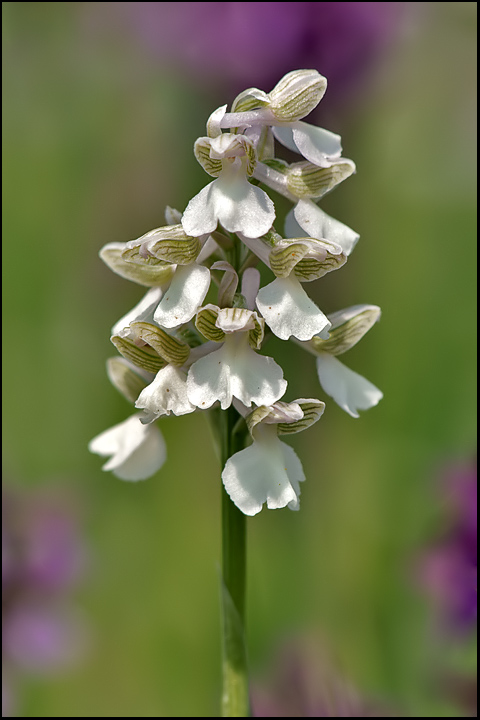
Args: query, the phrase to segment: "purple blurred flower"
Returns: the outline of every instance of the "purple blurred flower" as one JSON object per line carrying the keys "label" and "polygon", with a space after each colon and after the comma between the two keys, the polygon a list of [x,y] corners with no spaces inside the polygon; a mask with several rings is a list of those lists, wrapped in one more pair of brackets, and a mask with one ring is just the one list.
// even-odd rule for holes
{"label": "purple blurred flower", "polygon": [[320,657],[317,649],[310,643],[298,639],[285,644],[280,653],[273,671],[273,676],[269,685],[252,684],[252,700],[253,716],[258,717],[393,717],[385,708],[366,702],[352,687],[333,672],[331,666]]}
{"label": "purple blurred flower", "polygon": [[475,464],[469,467],[456,468],[448,473],[442,491],[444,500],[446,529],[438,539],[424,553],[420,563],[420,581],[437,606],[439,619],[445,629],[465,632],[470,630],[476,625],[477,611],[477,470]]}
{"label": "purple blurred flower", "polygon": [[280,2],[203,2],[195,3],[173,2],[96,3],[89,20],[91,24],[105,20],[112,28],[121,16],[128,22],[129,30],[137,33],[143,47],[172,68],[186,72],[207,89],[223,91],[228,88],[229,96],[254,85],[268,92],[286,72],[300,68],[315,68],[331,82],[330,100],[336,93],[341,96],[357,88],[373,65],[398,32],[400,18],[407,4],[382,2]]}
{"label": "purple blurred flower", "polygon": [[5,690],[5,714],[12,715],[12,680],[16,681],[22,672],[43,672],[57,670],[78,656],[83,644],[84,626],[71,602],[70,589],[82,577],[85,567],[85,549],[76,517],[68,503],[56,493],[26,492],[22,494],[4,490],[2,496],[2,662]]}

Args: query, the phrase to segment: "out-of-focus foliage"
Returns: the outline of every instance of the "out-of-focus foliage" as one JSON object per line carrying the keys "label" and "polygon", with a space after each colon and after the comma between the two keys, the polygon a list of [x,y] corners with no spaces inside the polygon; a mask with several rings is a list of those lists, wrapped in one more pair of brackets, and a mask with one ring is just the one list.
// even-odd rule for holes
{"label": "out-of-focus foliage", "polygon": [[[115,276],[99,261],[98,250],[107,242],[124,242],[162,224],[165,204],[182,210],[206,180],[191,151],[210,112],[236,94],[167,61],[147,47],[137,23],[127,22],[120,6],[154,5],[170,13],[171,3],[3,3],[3,215],[4,463],[8,477],[26,488],[57,480],[80,496],[86,509],[85,532],[93,554],[89,583],[78,593],[94,637],[82,665],[49,680],[31,681],[23,691],[23,716],[215,716],[220,683],[218,569],[220,550],[220,472],[204,418],[195,414],[160,421],[168,445],[168,461],[156,478],[133,486],[101,472],[98,459],[86,451],[90,438],[128,416],[130,409],[106,379],[105,360],[116,353],[108,338],[111,325],[140,299],[142,289]],[[322,101],[315,122],[343,135],[344,154],[355,159],[358,172],[321,206],[360,233],[361,238],[348,265],[319,282],[314,299],[326,313],[357,302],[379,304],[383,319],[348,356],[349,365],[385,391],[382,403],[355,421],[329,401],[324,418],[310,432],[291,440],[303,459],[306,476],[300,513],[265,511],[249,522],[248,639],[253,674],[269,662],[281,636],[300,630],[319,634],[358,692],[420,717],[458,716],[461,711],[440,693],[436,680],[449,670],[467,678],[473,669],[472,642],[440,639],[432,631],[431,608],[415,582],[416,557],[436,533],[441,469],[446,464],[471,458],[475,451],[475,154],[476,3],[400,3],[405,9],[357,93]],[[288,398],[323,396],[316,377],[314,358],[273,338],[289,384]],[[184,451],[183,435],[189,436],[189,454]],[[349,7],[359,3],[316,3]]]}

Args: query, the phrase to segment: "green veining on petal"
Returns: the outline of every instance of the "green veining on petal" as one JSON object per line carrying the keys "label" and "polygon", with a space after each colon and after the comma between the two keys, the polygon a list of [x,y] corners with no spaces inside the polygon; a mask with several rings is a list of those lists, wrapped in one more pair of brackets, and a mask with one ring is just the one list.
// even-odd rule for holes
{"label": "green veining on petal", "polygon": [[308,251],[309,249],[307,245],[300,243],[293,243],[286,246],[281,246],[272,250],[269,257],[270,266],[275,275],[280,278],[284,278],[288,277],[293,269],[300,261]]}
{"label": "green veining on petal", "polygon": [[185,363],[190,353],[190,348],[187,344],[176,338],[171,336],[163,329],[151,323],[145,322],[135,322],[130,325],[130,329],[137,338],[145,342],[157,352],[167,363],[181,366]]}
{"label": "green veining on petal", "polygon": [[327,168],[320,167],[308,162],[299,162],[291,165],[287,174],[287,188],[294,195],[299,198],[313,198],[318,199],[333,189],[333,188],[354,173],[355,168],[353,164],[348,162],[338,162]]}
{"label": "green veining on petal", "polygon": [[270,102],[268,95],[264,92],[256,88],[249,88],[238,95],[232,103],[231,112],[244,112],[268,106]]}
{"label": "green veining on petal", "polygon": [[311,341],[316,352],[324,352],[333,355],[339,355],[347,351],[357,343],[373,325],[378,320],[379,314],[378,309],[368,309],[351,318],[342,324],[331,329],[329,338],[324,340],[316,336]]}
{"label": "green veining on petal", "polygon": [[142,346],[140,347],[130,340],[114,334],[111,338],[112,342],[123,357],[131,362],[135,365],[147,371],[155,374],[163,367],[167,364],[158,354],[154,349],[148,346]]}
{"label": "green veining on petal", "polygon": [[122,253],[122,258],[127,262],[136,264],[143,267],[153,267],[157,268],[164,267],[162,268],[168,267],[168,263],[166,263],[161,259],[150,255],[144,256],[140,254],[141,246],[137,244],[137,246],[126,248]]}
{"label": "green veining on petal", "polygon": [[306,429],[319,420],[323,413],[326,405],[320,401],[305,401],[297,400],[304,414],[303,418],[292,423],[279,423],[277,427],[278,431],[278,434],[292,434],[300,432]]}
{"label": "green veining on petal", "polygon": [[289,73],[283,77],[269,94],[271,110],[279,120],[287,122],[294,122],[308,115],[317,105],[321,99],[326,89],[326,79],[314,70],[297,70]]}
{"label": "green veining on petal", "polygon": [[202,334],[206,338],[215,342],[223,342],[225,339],[225,332],[215,325],[218,315],[218,310],[215,310],[210,307],[205,307],[198,311],[195,322],[195,326]]}
{"label": "green veining on petal", "polygon": [[210,138],[202,137],[197,139],[194,145],[194,153],[197,160],[206,172],[213,177],[217,177],[220,175],[222,168],[222,160],[220,159],[210,157],[210,148],[211,150]]}
{"label": "green veining on petal", "polygon": [[194,237],[186,237],[185,239],[175,240],[171,238],[158,240],[156,243],[149,246],[149,252],[160,260],[175,264],[184,265],[189,265],[195,261],[200,251],[201,247],[199,239]]}
{"label": "green veining on petal", "polygon": [[260,423],[271,414],[271,407],[263,405],[256,408],[244,418],[251,436],[256,425]]}
{"label": "green veining on petal", "polygon": [[324,259],[320,260],[310,257],[304,257],[295,265],[294,272],[300,281],[309,282],[318,279],[326,274],[343,266],[347,260],[347,256],[342,253],[338,254],[327,253]]}
{"label": "green veining on petal", "polygon": [[[104,247],[100,252],[101,259],[117,274],[122,277],[147,287],[152,287],[165,285],[171,278],[173,271],[170,265],[166,265],[160,261],[155,259],[151,263],[143,259],[131,260],[130,255],[128,260],[123,256],[126,251],[124,244],[112,244]],[[132,253],[135,257],[138,256],[138,249],[132,249]]]}

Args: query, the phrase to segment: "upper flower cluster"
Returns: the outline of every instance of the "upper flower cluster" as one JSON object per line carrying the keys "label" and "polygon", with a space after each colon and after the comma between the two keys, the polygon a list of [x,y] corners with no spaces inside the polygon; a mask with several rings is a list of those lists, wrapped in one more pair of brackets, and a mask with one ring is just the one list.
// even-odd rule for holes
{"label": "upper flower cluster", "polygon": [[[326,90],[326,79],[313,69],[289,72],[269,94],[253,87],[239,94],[228,113],[226,105],[215,110],[207,121],[206,135],[197,139],[194,149],[196,159],[214,180],[191,199],[183,213],[167,208],[165,225],[127,243],[110,243],[101,250],[100,257],[116,273],[149,289],[139,304],[112,327],[112,342],[123,357],[110,359],[107,371],[112,382],[141,412],[92,440],[90,450],[110,458],[104,467],[126,480],[144,479],[160,468],[167,456],[162,435],[152,422],[164,415],[178,415],[219,406],[223,411],[233,404],[250,431],[251,444],[230,458],[221,474],[228,494],[244,513],[253,515],[266,506],[298,508],[299,484],[304,478],[301,463],[293,450],[278,439],[278,435],[304,429],[322,415],[325,403],[314,399],[280,402],[288,388],[281,366],[261,352],[267,329],[284,341],[291,338],[316,356],[321,387],[351,416],[378,403],[383,395],[375,386],[343,365],[336,357],[353,346],[380,317],[379,307],[360,304],[326,316],[308,296],[303,285],[343,266],[359,238],[355,232],[322,211],[316,202],[356,170],[353,161],[343,158],[340,136],[302,121],[315,108]],[[285,220],[283,237],[275,227],[276,213],[273,201],[259,183],[282,194],[295,204]],[[300,155],[299,162],[288,163],[274,155],[279,145]],[[272,271],[273,279],[262,287],[257,263],[262,262]]]}

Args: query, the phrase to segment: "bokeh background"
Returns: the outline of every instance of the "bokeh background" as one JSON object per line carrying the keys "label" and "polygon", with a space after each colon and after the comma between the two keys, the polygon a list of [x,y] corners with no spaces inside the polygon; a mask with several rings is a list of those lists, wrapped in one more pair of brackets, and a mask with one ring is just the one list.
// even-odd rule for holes
{"label": "bokeh background", "polygon": [[[342,135],[345,156],[355,159],[358,173],[324,200],[322,208],[362,234],[348,265],[308,288],[325,313],[360,302],[381,305],[383,319],[344,360],[385,391],[382,403],[355,421],[322,396],[312,358],[290,344],[271,340],[267,351],[282,364],[289,383],[288,398],[317,396],[328,401],[322,422],[292,440],[307,474],[300,513],[265,511],[249,521],[248,644],[254,683],[268,683],[286,643],[304,637],[364,697],[406,717],[467,716],[475,654],[474,626],[452,629],[421,569],[425,552],[450,531],[451,508],[444,492],[444,476],[476,469],[476,244],[475,240],[476,106],[476,3],[21,3],[3,2],[3,389],[4,489],[36,508],[43,493],[60,496],[72,517],[84,561],[67,599],[80,622],[56,668],[23,668],[4,654],[9,712],[26,717],[104,717],[216,716],[220,684],[219,631],[220,488],[218,467],[205,418],[196,414],[159,421],[168,445],[169,460],[156,477],[139,484],[127,484],[101,471],[101,460],[86,451],[89,439],[130,415],[130,408],[107,381],[104,361],[113,354],[108,329],[142,297],[142,289],[112,274],[97,258],[104,243],[130,240],[163,223],[166,204],[182,210],[208,179],[193,157],[192,147],[211,111],[251,85],[268,91],[287,70],[315,66],[331,83],[312,120]],[[275,196],[279,217],[288,208]]]}

